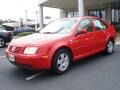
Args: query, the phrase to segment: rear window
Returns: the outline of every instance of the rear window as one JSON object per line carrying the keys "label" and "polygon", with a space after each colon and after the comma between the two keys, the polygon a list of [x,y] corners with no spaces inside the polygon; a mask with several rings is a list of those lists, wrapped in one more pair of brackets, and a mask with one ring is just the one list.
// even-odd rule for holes
{"label": "rear window", "polygon": [[93,19],[94,27],[95,25],[96,30],[106,30],[107,28],[107,26],[101,21],[97,19]]}

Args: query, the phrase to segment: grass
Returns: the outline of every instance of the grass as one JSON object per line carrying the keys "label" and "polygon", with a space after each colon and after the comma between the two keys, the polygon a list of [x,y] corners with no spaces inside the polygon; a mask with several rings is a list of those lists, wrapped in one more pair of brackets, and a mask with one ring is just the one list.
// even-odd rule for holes
{"label": "grass", "polygon": [[34,33],[32,32],[23,32],[16,35],[17,36],[19,37],[26,36]]}

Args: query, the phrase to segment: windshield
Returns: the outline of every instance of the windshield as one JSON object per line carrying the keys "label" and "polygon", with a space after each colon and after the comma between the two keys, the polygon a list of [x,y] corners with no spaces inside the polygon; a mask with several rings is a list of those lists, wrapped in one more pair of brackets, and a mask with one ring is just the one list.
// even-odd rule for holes
{"label": "windshield", "polygon": [[40,33],[47,34],[66,34],[71,32],[72,28],[75,24],[77,21],[78,20],[72,19],[65,19],[63,20],[58,20],[54,21],[46,26],[46,27],[41,30]]}

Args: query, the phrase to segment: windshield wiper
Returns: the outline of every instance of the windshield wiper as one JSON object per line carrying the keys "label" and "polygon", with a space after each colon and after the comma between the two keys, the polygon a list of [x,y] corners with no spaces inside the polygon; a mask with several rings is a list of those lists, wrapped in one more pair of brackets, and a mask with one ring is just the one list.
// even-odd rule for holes
{"label": "windshield wiper", "polygon": [[53,34],[53,32],[43,32],[43,34]]}

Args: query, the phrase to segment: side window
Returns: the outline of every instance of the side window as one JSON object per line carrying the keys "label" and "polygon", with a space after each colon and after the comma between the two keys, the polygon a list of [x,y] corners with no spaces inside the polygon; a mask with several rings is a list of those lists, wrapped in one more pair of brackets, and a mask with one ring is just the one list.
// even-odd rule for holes
{"label": "side window", "polygon": [[93,19],[94,27],[95,25],[96,30],[106,30],[107,28],[107,27],[104,23],[97,19]]}
{"label": "side window", "polygon": [[92,32],[93,31],[92,24],[90,20],[91,19],[85,19],[81,20],[81,21],[78,28],[81,29],[85,29],[89,32]]}

